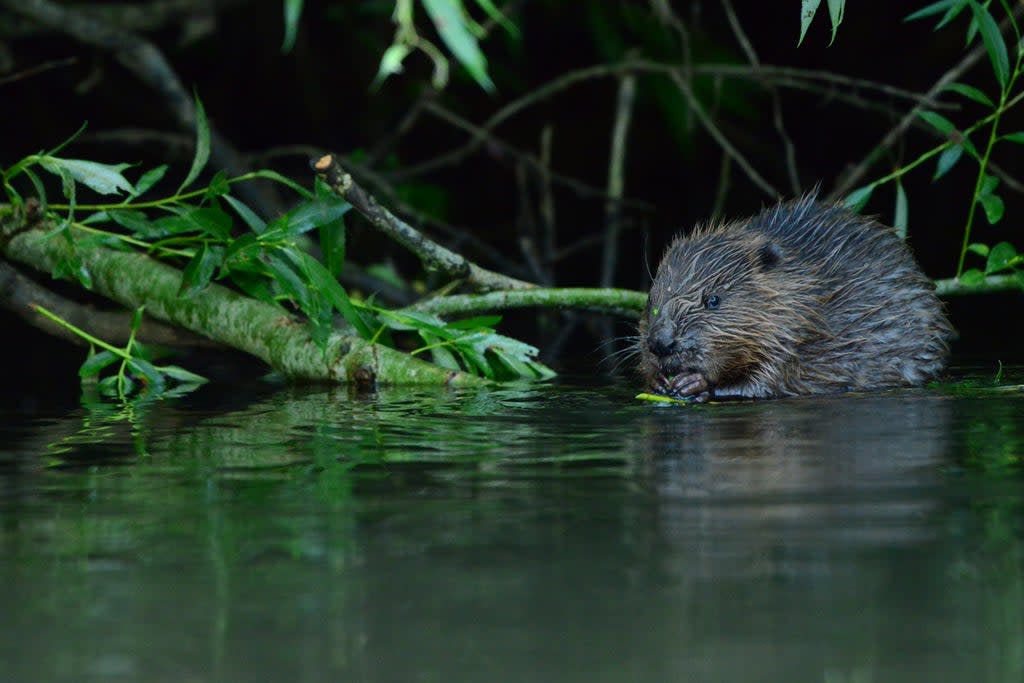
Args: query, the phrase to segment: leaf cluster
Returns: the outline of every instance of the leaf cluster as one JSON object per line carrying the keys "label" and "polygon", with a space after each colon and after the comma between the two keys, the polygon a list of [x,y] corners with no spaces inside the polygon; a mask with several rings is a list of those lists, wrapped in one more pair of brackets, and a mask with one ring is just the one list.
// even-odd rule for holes
{"label": "leaf cluster", "polygon": [[[980,39],[989,60],[998,89],[992,96],[976,86],[957,82],[947,84],[944,89],[984,108],[988,112],[969,126],[961,127],[938,112],[922,109],[916,112],[920,120],[940,136],[942,142],[889,174],[849,193],[846,205],[858,210],[866,204],[875,188],[890,182],[895,183],[896,197],[893,225],[905,234],[908,218],[908,203],[901,179],[907,173],[935,157],[934,182],[939,181],[965,157],[977,164],[971,203],[966,220],[956,271],[960,284],[968,288],[980,284],[986,275],[1003,273],[1007,270],[1018,273],[1018,280],[1024,285],[1012,245],[1004,242],[992,247],[971,241],[972,228],[979,211],[990,225],[998,224],[1005,214],[1005,203],[999,192],[1000,178],[992,171],[991,158],[997,143],[1024,144],[1024,131],[1001,133],[1000,125],[1006,113],[1024,99],[1024,91],[1018,86],[1024,67],[1024,44],[1011,8],[1005,0],[981,3],[976,0],[938,0],[907,16],[907,21],[939,17],[934,29],[942,29],[964,14],[969,17],[965,33],[965,45],[969,47]],[[1012,48],[1008,47],[992,11],[993,6],[1002,7],[1015,37]],[[968,251],[987,257],[996,256],[984,269],[964,270],[965,260]]]}
{"label": "leaf cluster", "polygon": [[[142,198],[166,175],[166,165],[145,171],[133,183],[125,174],[131,164],[110,164],[58,156],[70,139],[54,150],[29,156],[3,171],[3,187],[12,206],[23,205],[24,199],[13,183],[20,176],[26,177],[55,226],[46,238],[67,240],[72,256],[58,264],[53,275],[75,279],[88,289],[93,282],[81,250],[100,247],[141,252],[183,268],[179,296],[192,297],[215,281],[227,283],[254,298],[302,314],[308,323],[312,340],[324,350],[341,317],[360,338],[394,347],[412,347],[411,354],[428,356],[438,365],[496,380],[548,378],[554,373],[536,360],[537,348],[494,332],[499,316],[485,316],[452,322],[425,313],[389,310],[368,299],[352,298],[339,281],[345,260],[346,215],[352,206],[318,181],[311,191],[267,169],[232,178],[217,172],[206,186],[193,188],[209,161],[209,129],[201,102],[196,98],[197,132],[195,156],[188,174],[174,193],[155,199]],[[193,381],[197,378],[171,366],[158,367],[149,362],[146,349],[132,338],[125,349],[116,349],[57,318],[57,322],[102,350],[91,356],[82,367],[81,377],[93,378],[120,359],[118,373],[100,383],[104,392],[124,398],[140,384],[159,391],[171,381]],[[233,192],[237,184],[258,177],[283,184],[299,196],[294,209],[267,222]],[[40,171],[59,177],[65,203],[50,203]],[[79,185],[100,196],[119,196],[115,203],[79,203]],[[311,253],[312,234],[318,236],[320,259]]]}

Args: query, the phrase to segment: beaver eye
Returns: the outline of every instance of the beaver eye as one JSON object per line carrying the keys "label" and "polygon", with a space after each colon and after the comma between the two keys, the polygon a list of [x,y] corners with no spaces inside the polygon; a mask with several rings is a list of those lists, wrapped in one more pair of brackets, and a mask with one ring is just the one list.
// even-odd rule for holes
{"label": "beaver eye", "polygon": [[705,298],[704,306],[708,310],[715,310],[719,308],[721,303],[719,295],[710,295]]}

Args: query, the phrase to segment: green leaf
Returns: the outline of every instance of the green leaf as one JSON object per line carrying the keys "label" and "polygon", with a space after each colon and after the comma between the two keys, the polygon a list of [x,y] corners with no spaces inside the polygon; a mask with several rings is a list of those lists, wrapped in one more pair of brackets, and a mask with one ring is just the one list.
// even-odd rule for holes
{"label": "green leaf", "polygon": [[935,112],[929,111],[917,111],[918,116],[945,136],[948,136],[956,130],[955,125],[943,116]]}
{"label": "green leaf", "polygon": [[131,328],[133,335],[137,333],[142,323],[145,309],[145,305],[140,305],[134,309],[131,324]]}
{"label": "green leaf", "polygon": [[489,93],[494,91],[494,85],[487,73],[487,64],[486,59],[479,47],[477,39],[470,31],[467,24],[467,16],[462,6],[461,0],[422,0],[423,5],[433,22],[439,34],[451,52],[482,88]]}
{"label": "green leaf", "polygon": [[955,82],[946,85],[943,89],[955,92],[984,105],[991,107],[995,106],[991,99],[980,90],[978,88],[964,84]]}
{"label": "green leaf", "polygon": [[121,377],[116,375],[112,375],[102,379],[97,385],[98,391],[103,395],[112,397],[116,397],[122,393],[126,395],[130,394],[134,389],[134,382],[128,377]]}
{"label": "green leaf", "polygon": [[164,388],[165,384],[163,376],[156,367],[147,361],[139,358],[133,358],[126,363],[129,369],[152,390],[156,391],[160,391]]}
{"label": "green leaf", "polygon": [[190,297],[207,286],[210,282],[214,274],[223,262],[224,248],[212,247],[203,242],[183,271],[182,282],[178,292],[178,296]]}
{"label": "green leaf", "polygon": [[448,342],[441,339],[436,336],[422,330],[418,332],[431,354],[432,362],[440,366],[448,369],[457,371],[462,369],[455,355],[448,346]]}
{"label": "green leaf", "polygon": [[454,342],[454,346],[466,362],[469,370],[490,379],[494,379],[494,370],[486,356],[486,345],[479,342],[485,336],[481,334],[473,334],[460,338]]}
{"label": "green leaf", "polygon": [[45,210],[48,204],[45,187],[38,175],[31,168],[24,168],[23,171],[30,181],[33,186],[34,190],[42,208]]}
{"label": "green leaf", "polygon": [[947,9],[946,13],[936,25],[933,30],[938,30],[945,26],[958,16],[967,6],[967,0],[955,0],[952,6]]}
{"label": "green leaf", "polygon": [[181,210],[180,214],[162,218],[152,222],[151,226],[153,231],[147,236],[154,237],[168,235],[183,234],[195,232],[212,237],[220,241],[228,241],[231,235],[232,223],[231,217],[221,209],[213,207],[202,207],[189,210]]}
{"label": "green leaf", "polygon": [[1009,78],[1009,66],[1007,49],[997,23],[986,7],[980,4],[975,0],[970,0],[970,5],[974,18],[993,67],[996,77],[1001,87],[1005,89]]}
{"label": "green leaf", "polygon": [[981,243],[971,243],[967,248],[967,250],[979,255],[984,258],[987,257],[990,252],[990,249],[988,245]]}
{"label": "green leaf", "polygon": [[907,16],[903,21],[911,21],[941,13],[946,11],[946,15],[935,28],[936,30],[945,24],[957,15],[967,5],[967,0],[939,0]]}
{"label": "green leaf", "polygon": [[377,87],[390,76],[402,73],[403,69],[403,61],[411,52],[411,47],[403,43],[400,43],[392,45],[386,49],[381,58],[377,73],[373,82],[373,87]]}
{"label": "green leaf", "polygon": [[493,21],[501,26],[513,37],[519,37],[519,31],[515,24],[508,19],[494,4],[491,0],[476,0],[478,5]]}
{"label": "green leaf", "polygon": [[904,18],[905,22],[916,20],[937,14],[947,10],[951,6],[965,0],[940,0],[912,13]]}
{"label": "green leaf", "polygon": [[489,350],[488,357],[493,358],[496,372],[494,373],[498,379],[534,379],[534,374],[528,364],[521,359],[507,353],[502,349],[497,347],[493,347]]}
{"label": "green leaf", "polygon": [[693,398],[679,399],[656,394],[645,393],[641,393],[633,397],[637,400],[647,401],[652,402],[667,403],[692,406],[699,405]]}
{"label": "green leaf", "polygon": [[266,225],[265,221],[261,218],[251,209],[241,201],[227,194],[222,197],[238,214],[246,225],[256,234],[264,232]]}
{"label": "green leaf", "polygon": [[999,182],[999,178],[993,175],[986,174],[983,178],[982,183],[980,187],[979,194],[983,196],[990,194],[998,187]]}
{"label": "green leaf", "polygon": [[164,375],[180,383],[191,384],[198,384],[205,383],[209,380],[202,376],[189,371],[178,366],[171,365],[169,366],[159,366],[157,369]]}
{"label": "green leaf", "polygon": [[263,261],[266,265],[269,273],[282,292],[295,302],[309,317],[314,318],[316,313],[313,301],[313,292],[298,272],[295,262],[284,249],[275,249],[267,253]]}
{"label": "green leaf", "polygon": [[309,278],[310,285],[324,293],[330,303],[356,330],[359,335],[365,339],[373,338],[373,333],[362,316],[352,303],[346,291],[333,275],[324,266],[309,255],[300,251],[303,267]]}
{"label": "green leaf", "polygon": [[1018,270],[1014,272],[1019,287],[1024,291],[1024,270]]}
{"label": "green leaf", "polygon": [[152,230],[152,222],[142,211],[134,210],[110,210],[105,213],[113,222],[137,235],[143,235]]}
{"label": "green leaf", "polygon": [[992,247],[987,259],[985,270],[985,274],[988,275],[1010,268],[1014,259],[1017,255],[1017,251],[1013,245],[1005,241],[997,244]]}
{"label": "green leaf", "polygon": [[1000,139],[1019,144],[1024,144],[1024,131],[1003,135]]}
{"label": "green leaf", "polygon": [[998,195],[992,194],[988,194],[978,197],[984,209],[989,224],[993,225],[999,222],[1003,216],[1005,207],[1003,201]]}
{"label": "green leaf", "polygon": [[79,368],[78,373],[80,378],[86,378],[98,375],[105,368],[122,359],[110,351],[103,350],[88,357]]}
{"label": "green leaf", "polygon": [[51,156],[39,156],[39,163],[46,170],[61,177],[66,187],[69,177],[75,181],[80,182],[99,194],[108,195],[123,192],[130,194],[135,190],[132,185],[120,172],[130,167],[129,164],[108,165],[85,160],[60,158]]}
{"label": "green leaf", "polygon": [[332,223],[339,220],[351,209],[351,205],[343,199],[333,197],[304,202],[287,214],[287,227],[284,233],[289,236],[295,236]]}
{"label": "green leaf", "polygon": [[844,206],[858,213],[866,204],[869,200],[875,185],[867,185],[853,191],[849,194],[844,202]]}
{"label": "green leaf", "polygon": [[248,296],[268,304],[278,306],[279,304],[271,290],[264,272],[255,273],[245,268],[233,267],[227,271],[232,283]]}
{"label": "green leaf", "polygon": [[135,190],[133,196],[137,196],[141,195],[150,189],[165,176],[169,166],[165,164],[156,167],[143,174],[135,184]]}
{"label": "green leaf", "polygon": [[291,51],[294,45],[296,38],[299,18],[301,17],[303,6],[303,0],[284,0],[284,17],[285,33],[281,49],[282,53],[287,53]]}
{"label": "green leaf", "polygon": [[963,146],[966,152],[972,157],[980,162],[981,160],[976,147],[967,135],[962,136],[964,137],[959,138],[958,143]]}
{"label": "green leaf", "polygon": [[837,32],[839,26],[842,22],[844,14],[845,4],[845,0],[828,0],[828,6],[832,29],[830,41],[830,45],[834,42]]}
{"label": "green leaf", "polygon": [[820,0],[801,0],[800,33],[798,41],[798,47],[801,45],[810,24],[813,19],[820,4]]}
{"label": "green leaf", "polygon": [[935,173],[933,177],[933,181],[937,180],[947,173],[957,162],[961,158],[964,148],[959,145],[952,145],[943,151],[938,160]]}
{"label": "green leaf", "polygon": [[346,250],[346,227],[343,220],[339,219],[321,227],[319,231],[321,252],[323,256],[324,264],[328,271],[337,278],[341,274],[344,265]]}
{"label": "green leaf", "polygon": [[211,180],[203,196],[205,201],[227,194],[230,189],[230,185],[227,179],[227,174],[223,171],[218,171]]}
{"label": "green leaf", "polygon": [[958,279],[961,284],[968,287],[972,287],[980,285],[984,282],[985,276],[983,272],[977,269],[970,269],[962,272]]}
{"label": "green leaf", "polygon": [[896,186],[896,198],[893,225],[896,229],[898,236],[905,238],[907,234],[908,222],[908,201],[905,190],[901,182],[897,181]]}
{"label": "green leaf", "polygon": [[196,180],[206,165],[210,152],[210,131],[204,108],[197,93],[194,98],[196,118],[196,141],[195,152],[192,164],[187,176],[176,192],[179,194],[187,187]]}

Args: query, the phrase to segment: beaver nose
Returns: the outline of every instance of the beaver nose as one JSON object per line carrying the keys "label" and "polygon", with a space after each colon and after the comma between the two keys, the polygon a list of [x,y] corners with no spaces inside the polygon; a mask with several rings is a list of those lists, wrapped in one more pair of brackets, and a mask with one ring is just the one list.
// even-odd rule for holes
{"label": "beaver nose", "polygon": [[646,342],[648,348],[655,356],[664,357],[671,355],[676,349],[676,341],[673,335],[673,328],[669,325],[659,325],[649,330]]}

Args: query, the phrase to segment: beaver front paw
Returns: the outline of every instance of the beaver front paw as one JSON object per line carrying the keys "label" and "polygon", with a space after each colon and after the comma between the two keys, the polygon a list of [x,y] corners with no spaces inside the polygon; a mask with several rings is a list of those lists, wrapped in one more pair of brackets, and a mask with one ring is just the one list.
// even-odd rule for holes
{"label": "beaver front paw", "polygon": [[688,374],[681,374],[670,377],[663,375],[658,375],[653,388],[656,393],[675,398],[688,399],[700,403],[708,402],[711,395],[711,388],[704,376],[696,371]]}

